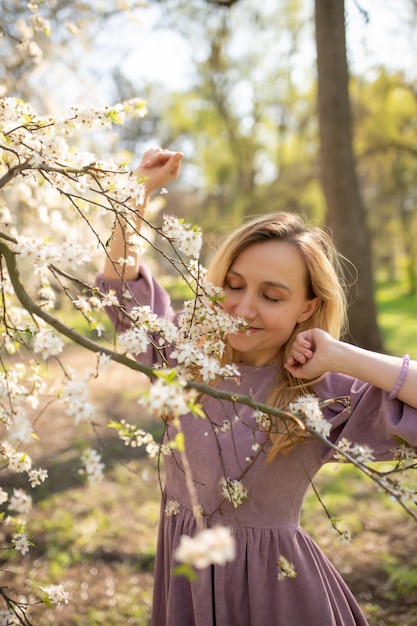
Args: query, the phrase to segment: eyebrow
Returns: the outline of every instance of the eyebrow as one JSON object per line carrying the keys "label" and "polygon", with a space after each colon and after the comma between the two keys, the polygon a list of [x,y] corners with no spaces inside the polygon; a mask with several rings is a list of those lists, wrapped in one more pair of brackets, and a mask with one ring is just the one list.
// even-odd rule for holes
{"label": "eyebrow", "polygon": [[[291,294],[291,289],[285,284],[280,282],[268,281],[264,281],[261,285],[270,286],[276,288],[284,289],[286,291],[290,294]],[[234,270],[231,269],[227,272],[226,277],[230,274],[232,274],[240,278],[244,279],[244,278],[241,274]]]}

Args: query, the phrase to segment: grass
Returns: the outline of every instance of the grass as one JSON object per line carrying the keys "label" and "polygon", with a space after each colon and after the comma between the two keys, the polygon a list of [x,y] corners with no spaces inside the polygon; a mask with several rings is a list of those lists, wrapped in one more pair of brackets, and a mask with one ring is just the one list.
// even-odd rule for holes
{"label": "grass", "polygon": [[382,332],[386,350],[393,354],[400,355],[408,352],[412,358],[417,358],[417,334],[416,330],[417,308],[417,294],[413,295],[407,294],[405,290],[404,283],[398,282],[386,282],[378,284],[377,295],[377,305],[379,322]]}
{"label": "grass", "polygon": [[329,512],[339,518],[344,526],[348,527],[352,534],[352,542],[347,546],[340,546],[334,534],[330,532],[326,515],[319,511],[318,501],[312,492],[307,497],[303,511],[302,524],[307,531],[321,546],[350,586],[368,619],[371,626],[415,626],[417,622],[417,583],[416,530],[414,520],[395,503],[376,490],[372,483],[350,465],[329,465],[322,470],[316,480],[316,486]]}
{"label": "grass", "polygon": [[[146,384],[144,378],[115,364],[110,376],[92,382],[91,391],[97,410],[93,430],[85,425],[76,428],[55,404],[43,413],[35,425],[40,441],[34,441],[30,452],[35,465],[48,468],[49,480],[33,493],[35,500],[30,527],[34,547],[23,559],[13,551],[1,554],[0,586],[6,585],[14,598],[22,591],[32,606],[30,613],[33,625],[84,626],[149,625],[157,525],[159,514],[160,475],[155,462],[144,457],[140,450],[126,448],[106,425],[106,420],[124,418],[158,434],[161,425],[142,413],[134,400],[140,387]],[[329,465],[320,473],[314,482],[331,516],[340,517],[353,534],[353,542],[347,547],[340,546],[337,537],[329,531],[327,517],[312,491],[308,496],[303,511],[302,524],[329,556],[354,592],[372,626],[417,626],[417,536],[415,522],[397,505],[378,492],[372,483],[348,465]],[[378,289],[379,314],[387,349],[396,354],[408,353],[417,357],[417,335],[415,328],[417,297],[406,296],[399,285],[384,283]],[[80,451],[87,445],[100,449],[107,468],[103,484],[87,487],[79,473]],[[62,583],[71,596],[69,605],[50,611],[37,604],[39,585]],[[74,348],[68,357],[76,369],[92,367],[87,356],[81,363],[78,350]],[[9,489],[23,485],[21,476],[2,474],[2,486]],[[6,542],[5,531],[0,525],[0,542]]]}

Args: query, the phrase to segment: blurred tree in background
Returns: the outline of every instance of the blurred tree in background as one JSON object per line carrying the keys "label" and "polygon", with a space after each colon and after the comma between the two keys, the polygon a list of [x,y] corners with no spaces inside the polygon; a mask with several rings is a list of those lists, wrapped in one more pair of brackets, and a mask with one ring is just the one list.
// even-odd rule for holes
{"label": "blurred tree in background", "polygon": [[[0,50],[3,91],[22,97],[47,112],[78,100],[94,103],[140,96],[148,99],[149,117],[134,121],[116,135],[109,132],[105,145],[86,145],[94,151],[123,154],[133,160],[151,143],[185,151],[186,164],[180,185],[167,196],[166,209],[201,224],[206,234],[208,256],[218,237],[251,215],[282,210],[301,211],[309,220],[330,225],[340,249],[358,268],[358,284],[352,291],[351,330],[354,341],[372,348],[380,347],[373,295],[373,279],[380,270],[392,278],[406,265],[409,293],[416,291],[416,231],[415,150],[416,78],[381,67],[378,74],[348,77],[346,58],[343,0],[327,0],[318,4],[314,17],[314,2],[289,0],[260,3],[250,0],[221,1],[205,0],[153,0],[146,8],[139,2],[102,2],[99,6],[86,0],[70,3],[60,0],[44,6],[54,28],[32,23],[36,33],[29,46],[23,42],[29,13],[26,2],[5,1],[0,8],[2,43]],[[126,71],[124,60],[139,44],[143,30],[142,17],[157,9],[156,30],[173,31],[187,43],[191,52],[186,85],[175,88],[166,82],[141,78],[141,68],[155,60],[144,51],[136,73]],[[374,17],[352,0],[346,3],[364,22]],[[404,9],[412,10],[412,1],[403,0]],[[316,61],[328,64],[317,71]],[[16,204],[28,201],[16,195]],[[161,58],[168,54],[161,44]],[[316,40],[322,51],[317,58]],[[79,141],[95,142],[93,136]]]}

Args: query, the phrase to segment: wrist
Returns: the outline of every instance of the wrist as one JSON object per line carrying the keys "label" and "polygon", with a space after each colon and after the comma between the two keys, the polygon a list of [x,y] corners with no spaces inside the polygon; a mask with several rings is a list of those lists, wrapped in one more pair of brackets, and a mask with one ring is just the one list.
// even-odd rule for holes
{"label": "wrist", "polygon": [[346,350],[349,346],[340,340],[332,339],[328,347],[327,352],[327,371],[344,373],[344,366],[346,362]]}
{"label": "wrist", "polygon": [[131,202],[130,209],[127,213],[128,216],[133,217],[137,219],[140,219],[144,217],[148,206],[149,196],[148,191],[142,198],[142,202]]}

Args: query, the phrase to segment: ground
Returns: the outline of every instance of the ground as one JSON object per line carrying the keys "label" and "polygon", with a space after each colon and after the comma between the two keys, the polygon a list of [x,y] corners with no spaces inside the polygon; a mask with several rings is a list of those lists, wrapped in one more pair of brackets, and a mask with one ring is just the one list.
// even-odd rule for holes
{"label": "ground", "polygon": [[[125,447],[105,424],[107,419],[125,419],[160,433],[160,424],[145,415],[136,402],[137,392],[147,384],[143,377],[114,364],[107,374],[93,382],[91,390],[97,409],[93,428],[85,423],[77,428],[58,403],[54,403],[36,420],[35,429],[40,439],[30,447],[35,466],[47,467],[50,477],[43,487],[33,491],[35,501],[30,524],[34,546],[23,559],[13,551],[3,551],[0,573],[0,587],[6,587],[10,597],[18,599],[22,593],[28,603],[36,602],[39,585],[61,583],[70,594],[70,602],[57,609],[45,609],[43,605],[35,604],[30,607],[31,623],[35,626],[54,624],[61,626],[95,626],[148,625],[152,590],[152,575],[159,508],[160,483],[164,472],[140,450]],[[342,518],[352,532],[353,542],[344,548],[329,530],[326,516],[313,493],[308,497],[302,520],[303,526],[316,540],[344,577],[362,606],[371,626],[417,626],[417,523],[396,504],[377,492],[372,484],[347,466],[335,470],[332,465],[317,479],[316,486],[327,507]],[[85,478],[80,474],[80,453],[87,443],[100,451],[106,464],[105,480],[97,486],[84,487]],[[69,357],[71,363],[81,371],[94,366],[94,361],[74,350]],[[22,477],[2,472],[1,478],[4,488],[22,485]],[[51,362],[50,373],[56,376],[59,369]],[[7,540],[0,527],[0,541]]]}

